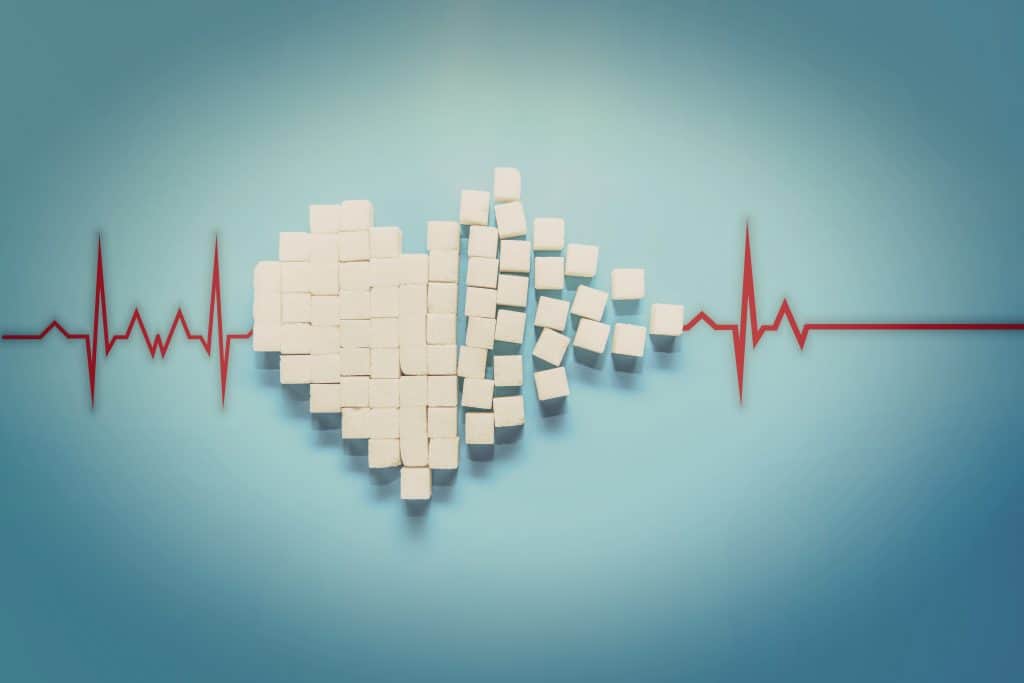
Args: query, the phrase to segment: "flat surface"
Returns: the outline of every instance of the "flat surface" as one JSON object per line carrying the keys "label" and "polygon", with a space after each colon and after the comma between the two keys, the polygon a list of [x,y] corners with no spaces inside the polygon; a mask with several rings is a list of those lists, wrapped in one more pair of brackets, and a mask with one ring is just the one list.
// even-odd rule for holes
{"label": "flat surface", "polygon": [[[99,359],[96,406],[90,411],[83,345],[52,336],[41,344],[0,344],[2,398],[0,679],[21,681],[342,680],[625,680],[944,681],[1021,679],[1024,624],[1022,338],[1004,334],[814,333],[801,354],[787,332],[769,336],[747,357],[744,404],[739,404],[731,337],[702,327],[680,338],[673,353],[647,352],[639,372],[617,372],[609,356],[595,369],[566,354],[572,393],[562,414],[544,417],[532,395],[532,326],[525,346],[526,426],[490,454],[462,455],[457,476],[435,475],[429,506],[402,504],[397,476],[368,473],[365,451],[340,446],[337,420],[310,417],[306,401],[243,343],[231,346],[226,408],[220,408],[217,362],[177,337],[163,362],[150,359],[138,337]],[[96,234],[102,232],[112,330],[123,330],[134,305],[163,333],[178,307],[204,333],[214,237],[219,234],[226,329],[249,330],[252,265],[277,255],[278,232],[307,226],[309,203],[373,198],[378,224],[403,226],[406,249],[425,249],[427,220],[456,218],[460,188],[490,189],[495,165],[519,167],[527,216],[564,216],[567,240],[601,245],[599,288],[616,265],[645,267],[647,298],[635,311],[609,309],[604,320],[646,324],[650,301],[679,302],[730,323],[739,320],[744,221],[751,219],[753,262],[763,318],[788,295],[801,321],[1024,319],[1021,297],[1022,16],[1009,6],[954,12],[923,3],[860,3],[843,9],[807,2],[737,10],[519,3],[494,6],[216,7],[178,3],[169,8],[7,5],[0,30],[5,106],[0,110],[3,331],[35,331],[56,316],[75,332],[91,330]]]}

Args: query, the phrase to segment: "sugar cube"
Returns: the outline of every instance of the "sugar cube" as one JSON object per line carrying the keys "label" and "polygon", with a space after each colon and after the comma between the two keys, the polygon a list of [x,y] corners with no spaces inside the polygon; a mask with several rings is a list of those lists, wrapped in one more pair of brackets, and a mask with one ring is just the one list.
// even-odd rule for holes
{"label": "sugar cube", "polygon": [[457,376],[465,378],[481,378],[485,377],[488,349],[477,348],[466,346],[460,346],[459,351],[457,370]]}
{"label": "sugar cube", "polygon": [[466,281],[468,286],[490,288],[497,288],[498,270],[499,261],[495,258],[469,257],[468,262]]}
{"label": "sugar cube", "polygon": [[457,436],[457,409],[454,407],[440,406],[427,406],[428,424],[428,436],[432,438],[437,437],[453,437]]}
{"label": "sugar cube", "polygon": [[377,379],[371,378],[369,381],[369,404],[371,408],[399,407],[400,403],[400,379],[394,378],[385,378]]}
{"label": "sugar cube", "polygon": [[345,320],[339,325],[340,333],[340,346],[343,348],[368,348],[371,344],[371,320]]}
{"label": "sugar cube", "polygon": [[279,360],[280,380],[281,384],[309,384],[311,379],[311,357],[308,355],[281,355]]}
{"label": "sugar cube", "polygon": [[570,307],[568,301],[545,296],[541,296],[538,301],[534,319],[534,326],[552,329],[558,331],[564,331]]}
{"label": "sugar cube", "polygon": [[310,385],[310,398],[309,407],[311,413],[340,413],[341,408],[340,385],[335,383],[315,383]]}
{"label": "sugar cube", "polygon": [[345,200],[341,204],[340,230],[344,231],[359,230],[369,228],[374,225],[374,213],[372,203],[368,200]]}
{"label": "sugar cube", "polygon": [[291,292],[309,293],[311,290],[311,264],[307,262],[284,262],[281,267],[281,291],[286,293]]}
{"label": "sugar cube", "polygon": [[370,307],[371,317],[397,317],[399,314],[399,287],[395,286],[391,287],[371,287],[370,294]]}
{"label": "sugar cube", "polygon": [[398,258],[402,252],[402,232],[400,228],[396,227],[377,227],[369,229],[371,258]]}
{"label": "sugar cube", "polygon": [[535,278],[534,282],[535,290],[561,290],[565,287],[564,272],[564,259],[561,257],[535,257]]}
{"label": "sugar cube", "polygon": [[335,233],[340,230],[342,215],[342,206],[335,204],[330,204],[326,205],[309,205],[309,225],[311,233]]}
{"label": "sugar cube", "polygon": [[528,276],[517,275],[502,273],[498,277],[497,283],[496,304],[502,306],[510,306],[522,308],[526,307],[528,298],[529,280]]}
{"label": "sugar cube", "polygon": [[521,311],[515,311],[503,309],[497,312],[497,317],[493,336],[494,340],[516,344],[522,344],[524,338],[526,319],[526,314]]}
{"label": "sugar cube", "polygon": [[417,315],[422,316],[427,313],[427,297],[428,285],[424,283],[417,284],[401,284],[399,294],[399,316],[404,316]]}
{"label": "sugar cube", "polygon": [[256,289],[254,292],[253,313],[253,318],[256,321],[280,325],[281,321],[281,303],[282,295],[279,290],[272,291]]}
{"label": "sugar cube", "polygon": [[459,455],[459,441],[458,437],[438,437],[429,439],[428,456],[428,461],[430,469],[449,470],[453,470],[458,469]]}
{"label": "sugar cube", "polygon": [[544,401],[559,398],[568,397],[570,392],[566,372],[564,367],[557,367],[546,370],[534,372],[535,386],[537,394],[539,400]]}
{"label": "sugar cube", "polygon": [[494,381],[490,379],[478,378],[468,378],[463,381],[462,400],[462,405],[469,408],[490,409],[492,402],[494,390]]}
{"label": "sugar cube", "polygon": [[317,354],[322,353],[336,353],[340,348],[340,327],[336,324],[331,325],[317,326],[311,327],[309,353]]}
{"label": "sugar cube", "polygon": [[461,235],[461,228],[459,223],[455,221],[427,221],[428,232],[427,245],[428,251],[450,251],[459,252]]}
{"label": "sugar cube", "polygon": [[370,374],[370,350],[367,348],[343,348],[339,351],[340,363],[340,376],[365,376]]}
{"label": "sugar cube", "polygon": [[566,276],[590,278],[596,274],[598,265],[599,248],[594,245],[588,245],[571,243],[567,246],[566,255],[565,272]]}
{"label": "sugar cube", "polygon": [[321,326],[336,325],[339,321],[340,300],[338,295],[328,296],[323,296],[316,295],[311,296],[310,317],[311,324]]}
{"label": "sugar cube", "polygon": [[339,261],[343,262],[362,261],[368,261],[370,258],[370,243],[368,230],[354,230],[356,231],[338,233],[338,245]]}
{"label": "sugar cube", "polygon": [[368,377],[348,376],[344,376],[339,379],[340,395],[340,403],[342,408],[357,407],[369,407],[369,392],[370,380]]}
{"label": "sugar cube", "polygon": [[492,289],[473,287],[466,287],[465,314],[468,317],[479,317],[494,318],[496,314],[496,290]]}
{"label": "sugar cube", "polygon": [[426,347],[426,362],[428,375],[455,375],[457,370],[457,347],[454,345],[432,345]]}
{"label": "sugar cube", "polygon": [[400,415],[398,407],[386,407],[382,408],[370,408],[370,438],[390,438],[397,439],[400,435]]}
{"label": "sugar cube", "polygon": [[646,337],[646,327],[623,323],[616,323],[614,327],[612,346],[612,353],[617,355],[635,357],[641,357],[644,353]]}
{"label": "sugar cube", "polygon": [[585,318],[581,318],[579,322],[573,342],[574,346],[580,348],[599,354],[603,353],[605,349],[610,331],[610,325]]}
{"label": "sugar cube", "polygon": [[401,438],[419,437],[426,437],[428,432],[427,421],[427,410],[426,406],[407,406],[400,408],[400,434]]}
{"label": "sugar cube", "polygon": [[559,218],[535,218],[533,225],[533,251],[560,251],[564,248],[565,226],[564,220]]}
{"label": "sugar cube", "polygon": [[384,348],[370,348],[370,376],[373,378],[396,378],[400,377],[400,358],[398,349]]}
{"label": "sugar cube", "polygon": [[404,345],[400,347],[400,370],[405,375],[424,375],[428,372],[427,355],[427,345],[420,345],[414,346]]}
{"label": "sugar cube", "polygon": [[618,268],[611,271],[611,296],[613,300],[639,300],[644,298],[645,292],[645,286],[644,269],[638,268]]}
{"label": "sugar cube", "polygon": [[563,359],[566,350],[569,344],[569,338],[563,334],[545,327],[542,331],[533,348],[533,356],[554,366],[560,365]]}
{"label": "sugar cube", "polygon": [[368,439],[370,435],[370,408],[342,408],[342,416],[341,435],[342,439]]}
{"label": "sugar cube", "polygon": [[286,293],[282,295],[282,309],[281,319],[282,323],[302,322],[311,323],[311,295],[307,293],[296,293]]}
{"label": "sugar cube", "polygon": [[339,382],[340,376],[340,352],[333,352],[335,353],[315,354],[310,355],[310,372],[311,382],[318,383],[335,383]]}
{"label": "sugar cube", "polygon": [[521,177],[518,169],[510,167],[495,167],[494,172],[493,191],[495,203],[501,203],[517,201],[521,199]]}
{"label": "sugar cube", "polygon": [[427,344],[436,345],[451,345],[456,343],[456,314],[434,314],[428,313],[426,317],[426,340]]}
{"label": "sugar cube", "polygon": [[339,294],[339,316],[340,320],[350,320],[369,319],[371,316],[371,297],[369,291],[341,291]]}
{"label": "sugar cube", "polygon": [[474,225],[470,227],[468,246],[468,255],[471,257],[492,258],[496,258],[498,253],[498,245],[499,235],[496,227],[484,225]]}
{"label": "sugar cube", "polygon": [[431,497],[431,469],[426,467],[402,467],[400,471],[400,495],[402,500],[429,500]]}
{"label": "sugar cube", "polygon": [[651,307],[649,327],[651,335],[672,336],[680,336],[683,332],[685,312],[682,305],[663,304],[655,303]]}
{"label": "sugar cube", "polygon": [[491,412],[465,412],[465,440],[468,445],[489,445],[494,444],[495,440],[494,427],[494,414]]}
{"label": "sugar cube", "polygon": [[271,352],[280,351],[280,345],[281,325],[278,323],[269,323],[256,320],[253,325],[253,350],[257,352]]}
{"label": "sugar cube", "polygon": [[307,354],[311,353],[312,340],[312,326],[308,323],[286,323],[281,325],[280,347],[281,353],[288,354]]}
{"label": "sugar cube", "polygon": [[502,239],[500,246],[499,268],[501,272],[510,273],[529,273],[530,269],[531,252],[530,243],[524,240],[512,240]]}
{"label": "sugar cube", "polygon": [[453,407],[457,405],[457,397],[458,393],[457,378],[455,375],[431,375],[427,377],[427,406]]}
{"label": "sugar cube", "polygon": [[339,265],[336,261],[329,263],[310,263],[310,293],[317,295],[336,295],[339,291]]}
{"label": "sugar cube", "polygon": [[522,386],[523,380],[523,357],[520,355],[495,355],[493,358],[493,374],[496,387],[517,387]]}
{"label": "sugar cube", "polygon": [[428,394],[428,378],[425,376],[402,376],[399,381],[400,393],[400,406],[426,406]]}
{"label": "sugar cube", "polygon": [[410,346],[414,347],[419,346],[424,346],[427,344],[426,331],[426,314],[406,314],[399,317],[399,346],[402,347]]}
{"label": "sugar cube", "polygon": [[312,263],[330,263],[337,264],[339,260],[338,251],[338,240],[336,234],[311,234],[309,238],[309,261]]}
{"label": "sugar cube", "polygon": [[500,239],[506,239],[526,235],[526,218],[522,202],[516,201],[507,203],[495,205],[495,218]]}
{"label": "sugar cube", "polygon": [[446,251],[431,251],[428,257],[428,272],[429,282],[448,282],[453,283],[458,281],[459,265],[459,256],[458,252]]}
{"label": "sugar cube", "polygon": [[277,261],[259,261],[254,268],[253,277],[253,287],[255,292],[279,292],[281,288],[281,262]]}
{"label": "sugar cube", "polygon": [[339,281],[339,291],[369,291],[371,282],[370,265],[370,261],[352,261],[350,262],[340,263],[338,267]]}
{"label": "sugar cube", "polygon": [[515,395],[511,396],[501,396],[493,398],[494,426],[498,428],[520,426],[525,424],[525,413],[524,400],[522,395]]}
{"label": "sugar cube", "polygon": [[389,439],[371,438],[368,442],[368,467],[372,469],[383,468],[398,467],[402,464],[398,439]]}
{"label": "sugar cube", "polygon": [[490,197],[490,193],[486,191],[472,190],[461,190],[459,218],[461,224],[470,225],[486,225],[489,217]]}
{"label": "sugar cube", "polygon": [[304,262],[309,260],[309,244],[310,234],[306,232],[281,232],[279,235],[279,247],[278,260],[282,262]]}
{"label": "sugar cube", "polygon": [[400,283],[403,285],[424,285],[428,282],[429,266],[429,258],[427,254],[411,253],[405,253],[400,256]]}
{"label": "sugar cube", "polygon": [[396,287],[401,284],[402,276],[402,262],[400,257],[388,258],[377,258],[371,257],[370,264],[370,282],[371,288],[376,287]]}
{"label": "sugar cube", "polygon": [[371,321],[371,332],[370,344],[371,348],[399,348],[399,318],[373,318]]}
{"label": "sugar cube", "polygon": [[583,285],[579,285],[574,296],[571,309],[571,313],[580,317],[600,321],[603,317],[607,302],[608,296],[607,292]]}
{"label": "sugar cube", "polygon": [[411,467],[426,468],[429,462],[428,447],[428,437],[424,434],[416,436],[402,436],[400,439],[400,452],[402,465],[406,467]]}
{"label": "sugar cube", "polygon": [[457,313],[458,289],[456,283],[440,282],[429,282],[427,289],[427,313]]}
{"label": "sugar cube", "polygon": [[493,349],[495,338],[495,329],[496,323],[495,319],[491,318],[469,317],[467,320],[467,326],[465,340],[465,345],[485,349]]}

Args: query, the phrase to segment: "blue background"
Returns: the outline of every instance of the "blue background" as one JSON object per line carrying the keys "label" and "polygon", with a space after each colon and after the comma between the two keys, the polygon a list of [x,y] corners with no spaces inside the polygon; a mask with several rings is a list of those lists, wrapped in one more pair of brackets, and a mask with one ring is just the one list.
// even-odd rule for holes
{"label": "blue background", "polygon": [[[43,344],[1,343],[0,678],[7,680],[614,680],[1008,680],[1024,676],[1024,593],[1021,335],[817,333],[801,355],[789,334],[772,335],[749,356],[745,402],[738,404],[730,337],[700,328],[669,353],[649,353],[638,373],[567,362],[573,393],[562,414],[544,418],[528,392],[528,424],[520,440],[498,446],[492,460],[468,461],[425,511],[405,508],[394,479],[370,476],[357,449],[343,449],[333,423],[312,420],[301,398],[277,386],[276,371],[243,344],[234,346],[226,408],[220,407],[216,363],[179,339],[164,361],[152,361],[137,338],[100,360],[96,407],[90,410],[83,347],[52,336]],[[750,219],[762,316],[789,295],[801,320],[1024,320],[1020,270],[1024,52],[1020,3],[563,3],[295,5],[176,3],[164,6],[23,2],[0,8],[2,331],[34,332],[55,316],[77,332],[91,328],[96,234],[103,235],[112,326],[122,330],[134,305],[163,330],[179,305],[204,329],[213,243],[220,235],[227,328],[249,329],[252,264],[275,256],[277,232],[305,228],[307,204],[368,196],[381,223],[404,226],[408,247],[425,247],[425,220],[456,216],[459,188],[488,188],[496,164],[521,168],[528,216],[563,215],[570,239],[602,246],[600,286],[614,265],[646,267],[648,301],[680,302],[731,323],[738,315],[744,221]],[[612,319],[646,320],[646,306]]]}

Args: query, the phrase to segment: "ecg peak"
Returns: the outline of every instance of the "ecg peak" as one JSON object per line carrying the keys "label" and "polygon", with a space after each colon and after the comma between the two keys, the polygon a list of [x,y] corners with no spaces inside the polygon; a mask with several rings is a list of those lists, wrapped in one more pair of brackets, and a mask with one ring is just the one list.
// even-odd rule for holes
{"label": "ecg peak", "polygon": [[690,331],[702,322],[714,331],[729,332],[732,338],[740,403],[743,398],[746,355],[749,337],[751,348],[756,348],[766,334],[778,332],[783,322],[787,323],[800,349],[804,349],[811,331],[894,331],[909,332],[932,331],[1024,331],[1024,323],[923,322],[872,323],[868,322],[807,323],[802,325],[798,322],[789,302],[784,298],[772,323],[763,325],[759,323],[751,250],[749,224],[746,233],[739,323],[719,323],[702,310],[683,326],[684,331]]}
{"label": "ecg peak", "polygon": [[98,238],[92,332],[78,333],[69,332],[58,320],[52,320],[39,334],[3,334],[2,339],[6,341],[39,341],[55,330],[69,340],[84,342],[88,372],[91,404],[95,404],[97,361],[102,343],[103,356],[108,356],[118,342],[129,340],[135,330],[139,331],[151,357],[165,357],[176,332],[181,328],[186,340],[199,343],[206,355],[210,356],[215,349],[217,353],[222,406],[225,400],[231,345],[233,341],[248,339],[253,332],[224,334],[219,261],[219,240],[215,240],[206,335],[193,333],[180,307],[176,313],[166,334],[150,334],[138,308],[134,309],[125,330],[117,334],[111,334],[108,318],[102,249],[102,240]]}

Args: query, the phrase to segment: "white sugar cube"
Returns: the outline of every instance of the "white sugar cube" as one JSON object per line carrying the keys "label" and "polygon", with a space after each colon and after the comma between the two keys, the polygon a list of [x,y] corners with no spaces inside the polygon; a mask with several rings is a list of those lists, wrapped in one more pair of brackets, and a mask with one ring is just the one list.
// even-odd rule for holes
{"label": "white sugar cube", "polygon": [[569,338],[563,334],[545,327],[542,331],[533,348],[533,356],[554,366],[560,365],[563,359],[566,350],[569,344]]}
{"label": "white sugar cube", "polygon": [[399,287],[394,286],[392,287],[371,287],[370,296],[370,307],[371,317],[397,317],[400,311],[399,302]]}
{"label": "white sugar cube", "polygon": [[319,354],[314,354],[310,355],[310,380],[314,383],[337,383],[340,379],[340,351],[335,353]]}
{"label": "white sugar cube", "polygon": [[376,227],[369,230],[370,238],[370,248],[371,258],[397,258],[401,255],[402,249],[402,232],[400,228],[396,227]]}
{"label": "white sugar cube", "polygon": [[622,323],[615,323],[612,344],[612,353],[617,355],[635,357],[641,357],[644,353],[646,338],[646,327]]}
{"label": "white sugar cube", "polygon": [[672,336],[680,336],[683,331],[685,314],[684,306],[679,305],[654,303],[651,307],[649,327],[651,335]]}
{"label": "white sugar cube", "polygon": [[429,258],[427,254],[407,253],[400,256],[400,284],[405,285],[424,285],[428,282],[429,268]]}
{"label": "white sugar cube", "polygon": [[311,233],[335,233],[340,230],[342,218],[342,206],[335,204],[330,204],[326,205],[309,205],[309,227]]}
{"label": "white sugar cube", "polygon": [[336,234],[311,234],[309,240],[309,261],[312,263],[332,263],[337,264],[339,260],[338,251],[338,240]]}
{"label": "white sugar cube", "polygon": [[469,317],[467,320],[467,326],[465,340],[465,345],[485,349],[493,349],[495,337],[495,329],[496,321],[492,318]]}
{"label": "white sugar cube", "polygon": [[439,282],[429,282],[427,289],[427,313],[457,313],[458,287],[455,283]]}
{"label": "white sugar cube", "polygon": [[371,320],[343,320],[339,326],[340,332],[340,346],[343,348],[368,348],[371,343]]}
{"label": "white sugar cube", "polygon": [[610,325],[585,318],[581,318],[579,322],[573,342],[574,346],[580,348],[599,354],[603,353],[606,347],[608,337],[611,329]]}
{"label": "white sugar cube", "polygon": [[310,233],[304,232],[281,232],[279,235],[279,247],[278,260],[282,262],[287,262],[308,261],[309,257],[309,247]]}
{"label": "white sugar cube", "polygon": [[362,261],[368,261],[370,258],[370,242],[368,230],[355,230],[355,231],[339,233],[337,241],[338,245],[339,261],[343,262]]}
{"label": "white sugar cube", "polygon": [[259,293],[268,292],[280,292],[281,288],[281,262],[277,261],[259,261],[254,268],[253,277],[253,283],[254,291]]}
{"label": "white sugar cube", "polygon": [[468,246],[468,255],[471,257],[492,258],[496,258],[498,253],[498,245],[499,237],[497,228],[492,226],[482,225],[474,225],[470,227]]}
{"label": "white sugar cube", "polygon": [[430,468],[424,467],[402,467],[400,471],[400,495],[402,500],[429,500],[431,497],[431,472]]}
{"label": "white sugar cube", "polygon": [[496,288],[498,276],[498,259],[494,258],[470,257],[468,263],[466,281],[467,285],[475,287]]}
{"label": "white sugar cube", "polygon": [[398,467],[402,465],[402,461],[400,456],[399,439],[385,439],[371,438],[368,442],[368,467],[372,469],[383,468]]}
{"label": "white sugar cube", "polygon": [[370,436],[370,408],[342,408],[342,416],[341,435],[342,439],[368,439]]}
{"label": "white sugar cube", "polygon": [[459,349],[457,372],[458,377],[469,378],[481,378],[485,377],[488,349],[476,348],[462,345]]}
{"label": "white sugar cube", "polygon": [[422,316],[427,313],[427,297],[428,285],[424,283],[418,284],[401,284],[399,294],[399,313],[400,317],[413,315]]}
{"label": "white sugar cube", "polygon": [[312,324],[320,326],[336,325],[339,321],[340,300],[338,295],[330,296],[319,296],[315,295],[311,297],[310,320]]}
{"label": "white sugar cube", "polygon": [[341,209],[340,230],[345,231],[360,230],[372,227],[374,224],[374,213],[372,203],[368,200],[346,200],[341,203]]}
{"label": "white sugar cube", "polygon": [[428,257],[428,274],[429,282],[446,282],[453,283],[458,281],[459,265],[459,256],[458,252],[446,251],[431,251]]}
{"label": "white sugar cube", "polygon": [[340,341],[340,327],[336,324],[331,325],[319,326],[311,326],[310,339],[310,348],[309,352],[314,354],[327,353],[334,353],[338,352],[341,346]]}
{"label": "white sugar cube", "polygon": [[373,378],[396,378],[400,377],[400,357],[398,349],[384,348],[370,348],[370,376]]}
{"label": "white sugar cube", "polygon": [[494,170],[493,193],[495,203],[503,203],[517,201],[521,199],[521,177],[518,169],[510,167],[496,167]]}
{"label": "white sugar cube", "polygon": [[329,263],[310,263],[310,293],[317,295],[336,295],[339,291],[339,265],[336,261]]}
{"label": "white sugar cube", "polygon": [[454,375],[431,375],[427,377],[427,406],[452,407],[457,405],[458,392],[457,377]]}
{"label": "white sugar cube", "polygon": [[564,331],[570,307],[569,302],[564,300],[545,296],[541,296],[538,301],[534,319],[534,326],[552,329],[558,331]]}
{"label": "white sugar cube", "polygon": [[399,381],[400,383],[400,406],[426,406],[428,394],[428,380],[426,376],[402,376]]}
{"label": "white sugar cube", "polygon": [[495,218],[500,239],[505,239],[527,235],[526,220],[524,208],[521,202],[516,201],[507,203],[495,205]]}
{"label": "white sugar cube", "polygon": [[[426,406],[408,406],[400,408],[400,437],[405,438],[426,437],[428,432],[427,421],[427,410]],[[424,459],[427,454],[424,452]]]}
{"label": "white sugar cube", "polygon": [[253,325],[253,334],[252,338],[253,350],[257,352],[271,352],[280,351],[280,345],[281,325],[277,323],[269,323],[256,320]]}
{"label": "white sugar cube", "polygon": [[428,447],[428,437],[424,434],[417,436],[402,436],[400,439],[400,452],[402,465],[406,467],[411,467],[426,468],[429,462]]}
{"label": "white sugar cube", "polygon": [[281,291],[286,293],[290,292],[311,293],[311,264],[307,262],[284,262],[281,267]]}
{"label": "white sugar cube", "polygon": [[566,253],[565,274],[568,276],[590,278],[596,274],[598,265],[599,248],[594,245],[587,245],[570,243],[567,248]]}
{"label": "white sugar cube", "polygon": [[254,321],[280,325],[281,321],[281,307],[282,295],[279,290],[271,291],[258,289],[254,291],[253,314]]}
{"label": "white sugar cube", "polygon": [[496,314],[496,290],[492,289],[472,287],[466,287],[465,314],[468,317],[479,317],[494,318]]}
{"label": "white sugar cube", "polygon": [[580,317],[600,321],[603,317],[607,302],[608,296],[607,292],[583,285],[579,285],[574,296],[571,309],[571,313]]}
{"label": "white sugar cube", "polygon": [[565,228],[564,220],[559,218],[535,218],[533,225],[533,251],[560,251],[564,248]]}
{"label": "white sugar cube", "polygon": [[454,221],[428,221],[427,227],[428,231],[427,244],[428,251],[451,251],[458,252],[460,247],[461,231],[461,227],[459,223]]}
{"label": "white sugar cube", "polygon": [[561,257],[535,257],[534,285],[535,290],[561,290],[565,287],[564,272],[564,259]]}
{"label": "white sugar cube", "polygon": [[355,407],[369,407],[369,386],[370,380],[368,377],[348,376],[344,376],[339,379],[340,395],[340,403],[342,408]]}
{"label": "white sugar cube", "polygon": [[371,320],[371,333],[370,344],[371,348],[399,348],[399,318],[375,318]]}
{"label": "white sugar cube", "polygon": [[309,384],[311,380],[311,357],[308,355],[281,355],[279,360],[280,384]]}
{"label": "white sugar cube", "polygon": [[339,320],[352,320],[369,319],[371,316],[371,297],[369,291],[341,291],[339,294]]}
{"label": "white sugar cube", "polygon": [[499,268],[501,272],[508,273],[529,273],[530,269],[531,254],[530,243],[524,240],[510,240],[502,239],[500,245]]}
{"label": "white sugar cube", "polygon": [[490,193],[486,191],[472,190],[462,190],[460,200],[459,219],[461,224],[470,225],[485,225],[488,223],[490,203]]}
{"label": "white sugar cube", "polygon": [[370,408],[370,438],[398,439],[400,435],[400,415],[398,407],[390,408]]}
{"label": "white sugar cube", "polygon": [[538,371],[534,373],[535,385],[537,396],[539,400],[544,401],[559,398],[568,397],[570,392],[566,372],[564,367],[557,367],[546,370]]}
{"label": "white sugar cube", "polygon": [[302,322],[311,323],[311,295],[307,293],[286,293],[282,295],[281,314],[282,323]]}
{"label": "white sugar cube", "polygon": [[457,416],[457,410],[455,407],[435,406],[428,406],[428,436],[432,438],[437,437],[456,437],[458,429]]}
{"label": "white sugar cube", "polygon": [[494,414],[491,412],[465,412],[465,440],[468,445],[490,445],[495,443],[494,422]]}
{"label": "white sugar cube", "polygon": [[338,268],[339,278],[339,291],[369,291],[371,278],[369,261],[353,261],[339,264]]}
{"label": "white sugar cube", "polygon": [[520,426],[525,424],[525,409],[523,395],[494,397],[493,401],[494,425],[499,428]]}
{"label": "white sugar cube", "polygon": [[371,288],[376,287],[396,287],[401,284],[402,276],[402,263],[401,258],[377,258],[371,257],[370,264],[370,282]]}
{"label": "white sugar cube", "polygon": [[502,273],[498,277],[497,285],[496,304],[502,306],[512,306],[522,308],[526,307],[528,298],[529,280],[528,276],[517,275]]}
{"label": "white sugar cube", "polygon": [[478,378],[468,378],[463,381],[462,400],[462,405],[469,408],[490,409],[492,404],[494,389],[494,381],[490,379]]}
{"label": "white sugar cube", "polygon": [[428,372],[427,357],[427,346],[423,345],[411,346],[405,345],[400,347],[400,370],[405,375],[424,375]]}
{"label": "white sugar cube", "polygon": [[498,311],[493,336],[494,340],[516,344],[522,344],[524,337],[526,321],[526,315],[523,311],[502,310]]}
{"label": "white sugar cube", "polygon": [[428,313],[426,317],[426,340],[427,344],[438,345],[451,345],[456,343],[456,314],[432,314]]}
{"label": "white sugar cube", "polygon": [[286,323],[281,325],[281,335],[280,339],[281,353],[288,354],[310,354],[312,345],[312,328],[310,324],[306,323]]}
{"label": "white sugar cube", "polygon": [[370,374],[370,350],[367,348],[342,348],[339,353],[340,361],[340,376],[365,376]]}
{"label": "white sugar cube", "polygon": [[453,470],[458,469],[459,455],[459,441],[458,437],[439,437],[429,439],[428,454],[428,461],[430,469],[447,470]]}
{"label": "white sugar cube", "polygon": [[315,383],[310,385],[310,397],[309,408],[311,413],[340,413],[341,407],[340,385],[333,383]]}
{"label": "white sugar cube", "polygon": [[455,375],[457,370],[457,347],[454,345],[434,345],[426,347],[426,354],[427,372],[431,375]]}
{"label": "white sugar cube", "polygon": [[636,268],[618,268],[611,271],[611,299],[616,300],[639,300],[645,297],[645,284],[644,269]]}
{"label": "white sugar cube", "polygon": [[495,387],[517,387],[522,386],[523,380],[523,357],[520,355],[495,355],[493,359],[493,371]]}
{"label": "white sugar cube", "polygon": [[420,314],[412,315],[406,314],[399,317],[399,346],[404,347],[408,346],[413,347],[425,346],[427,344],[426,331],[426,314]]}

